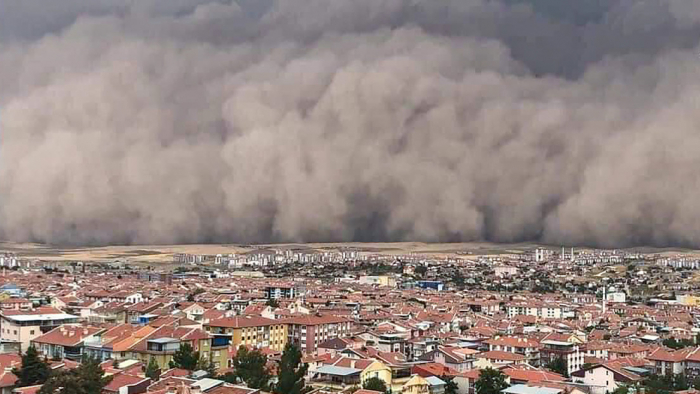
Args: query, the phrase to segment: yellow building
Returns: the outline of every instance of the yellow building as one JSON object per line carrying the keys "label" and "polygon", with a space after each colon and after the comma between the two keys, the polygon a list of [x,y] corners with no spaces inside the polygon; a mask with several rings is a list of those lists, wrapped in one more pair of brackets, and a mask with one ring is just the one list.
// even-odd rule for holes
{"label": "yellow building", "polygon": [[237,348],[242,345],[248,346],[256,348],[267,347],[278,351],[282,351],[287,343],[287,325],[278,321],[257,316],[237,316],[228,318],[215,319],[204,325],[205,330],[214,336],[213,345],[216,348],[220,347],[224,348],[231,344]]}
{"label": "yellow building", "polygon": [[696,296],[688,295],[679,295],[676,297],[677,301],[686,306],[696,306],[700,305],[700,297]]}
{"label": "yellow building", "polygon": [[[175,353],[184,343],[188,343],[201,357],[212,362],[217,369],[229,367],[226,362],[227,356],[227,352],[223,358],[223,364],[220,356],[220,351],[218,354],[212,350],[212,338],[209,334],[199,328],[163,326],[154,330],[141,338],[133,338],[128,350],[126,358],[140,360],[147,364],[151,359],[155,359],[159,367],[163,370],[168,369]],[[121,357],[114,357],[118,359]]]}
{"label": "yellow building", "polygon": [[406,382],[402,388],[401,393],[404,394],[429,394],[430,390],[430,385],[428,381],[422,377],[418,375],[414,375]]}
{"label": "yellow building", "polygon": [[392,368],[380,361],[374,361],[361,372],[360,376],[361,386],[368,380],[375,377],[383,380],[389,390],[393,393],[397,393],[401,392],[404,386],[411,378],[410,367]]}

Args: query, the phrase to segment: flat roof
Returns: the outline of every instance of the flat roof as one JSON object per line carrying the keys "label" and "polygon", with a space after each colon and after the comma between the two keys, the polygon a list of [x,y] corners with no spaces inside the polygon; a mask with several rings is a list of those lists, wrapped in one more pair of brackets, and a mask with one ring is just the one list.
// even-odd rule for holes
{"label": "flat roof", "polygon": [[561,346],[573,346],[574,344],[569,342],[550,340],[545,340],[540,343],[547,344]]}
{"label": "flat roof", "polygon": [[647,374],[650,372],[648,369],[638,367],[626,366],[621,368],[640,375]]}
{"label": "flat roof", "polygon": [[343,367],[328,365],[324,365],[318,368],[317,368],[315,372],[331,375],[342,376],[347,376],[355,374],[360,374],[361,370],[353,368]]}
{"label": "flat roof", "polygon": [[175,338],[163,337],[162,338],[158,338],[146,340],[149,342],[160,343],[171,343],[180,342],[180,339]]}
{"label": "flat roof", "polygon": [[446,385],[446,382],[435,376],[430,376],[424,379],[432,386]]}
{"label": "flat roof", "polygon": [[224,383],[224,381],[216,379],[209,378],[205,378],[200,380],[199,380],[192,384],[191,386],[200,388],[201,391],[204,392],[210,389],[218,386]]}
{"label": "flat roof", "polygon": [[507,388],[501,391],[501,393],[514,394],[558,394],[564,390],[559,389],[544,387],[533,387],[522,384],[518,384]]}
{"label": "flat roof", "polygon": [[34,314],[18,315],[14,315],[4,316],[6,319],[11,320],[23,322],[30,321],[34,321],[41,320],[39,321],[51,320],[74,319],[78,319],[78,316],[62,313],[60,314]]}

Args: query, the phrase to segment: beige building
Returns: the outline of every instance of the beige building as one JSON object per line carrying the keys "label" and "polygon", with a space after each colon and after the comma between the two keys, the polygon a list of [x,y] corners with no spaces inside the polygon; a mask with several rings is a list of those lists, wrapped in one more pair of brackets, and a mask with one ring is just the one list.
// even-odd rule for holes
{"label": "beige building", "polygon": [[31,341],[49,331],[63,324],[78,323],[78,316],[67,314],[53,308],[40,308],[40,309],[29,311],[3,311],[0,317],[0,339],[3,341],[16,342],[20,344],[20,348],[22,352],[26,351]]}

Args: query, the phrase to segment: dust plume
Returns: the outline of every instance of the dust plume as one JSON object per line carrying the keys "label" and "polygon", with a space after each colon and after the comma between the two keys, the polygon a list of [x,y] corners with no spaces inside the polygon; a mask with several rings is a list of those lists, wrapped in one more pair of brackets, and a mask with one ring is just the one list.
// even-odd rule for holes
{"label": "dust plume", "polygon": [[323,241],[529,241],[610,247],[641,245],[697,246],[700,241],[700,129],[700,2],[693,0],[377,0],[264,0],[216,1],[194,0],[3,0],[0,4],[0,238],[66,244]]}

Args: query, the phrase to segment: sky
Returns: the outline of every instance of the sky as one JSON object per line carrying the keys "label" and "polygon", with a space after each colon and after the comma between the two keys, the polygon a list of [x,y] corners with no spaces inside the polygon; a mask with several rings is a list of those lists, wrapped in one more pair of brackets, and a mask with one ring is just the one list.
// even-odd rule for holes
{"label": "sky", "polygon": [[3,0],[0,4],[0,239],[67,245],[375,241],[464,242],[468,241],[529,242],[606,247],[651,246],[698,247],[700,239],[700,3],[695,0],[172,0]]}

